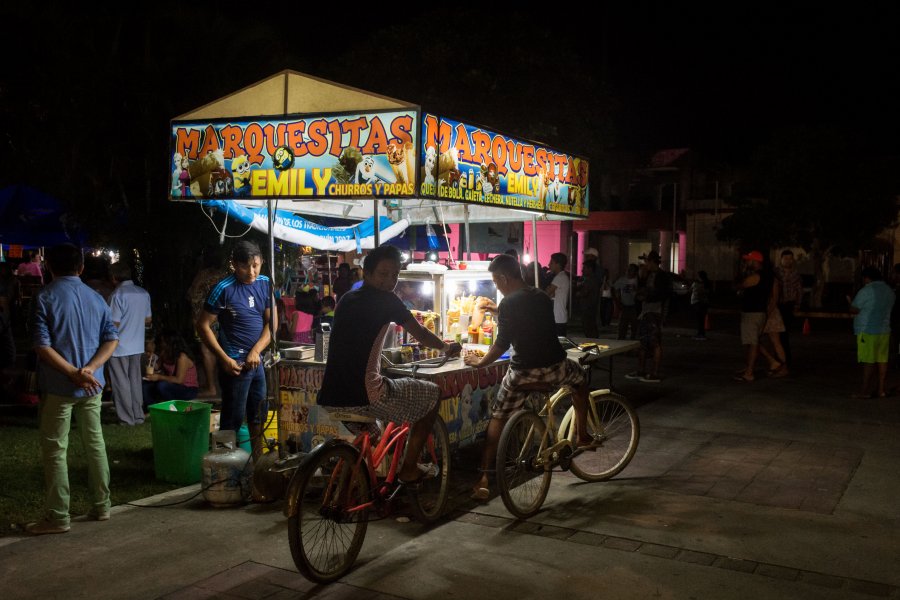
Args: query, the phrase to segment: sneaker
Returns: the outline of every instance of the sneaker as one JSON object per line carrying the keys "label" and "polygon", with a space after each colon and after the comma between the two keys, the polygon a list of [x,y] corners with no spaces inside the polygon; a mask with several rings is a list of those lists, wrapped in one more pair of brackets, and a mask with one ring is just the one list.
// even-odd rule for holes
{"label": "sneaker", "polygon": [[657,383],[661,382],[661,380],[659,376],[647,374],[641,378],[641,381],[651,383]]}
{"label": "sneaker", "polygon": [[89,517],[94,520],[99,521],[106,521],[110,520],[110,510],[105,510],[103,511],[92,511],[89,513]]}
{"label": "sneaker", "polygon": [[635,380],[643,379],[646,375],[647,374],[640,372],[637,371],[626,374],[625,377],[626,379]]}
{"label": "sneaker", "polygon": [[25,528],[27,532],[33,535],[56,534],[65,533],[70,531],[70,525],[56,525],[45,520],[43,521],[28,523]]}

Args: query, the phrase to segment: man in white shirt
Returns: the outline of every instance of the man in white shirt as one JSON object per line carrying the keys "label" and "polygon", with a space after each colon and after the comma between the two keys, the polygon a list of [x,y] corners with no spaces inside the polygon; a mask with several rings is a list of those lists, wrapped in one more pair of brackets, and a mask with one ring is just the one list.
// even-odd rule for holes
{"label": "man in white shirt", "polygon": [[547,287],[546,292],[553,300],[554,317],[558,336],[565,336],[567,327],[568,315],[567,309],[569,293],[570,281],[569,276],[565,269],[568,260],[566,255],[562,253],[555,253],[551,255],[549,267],[553,274],[553,278],[550,285]]}
{"label": "man in white shirt", "polygon": [[145,348],[145,330],[151,323],[151,302],[149,294],[142,288],[132,282],[131,268],[126,263],[118,262],[110,266],[110,273],[116,286],[109,300],[112,319],[119,332],[119,342],[108,364],[108,373],[115,407],[119,421],[126,425],[138,425],[144,422],[142,387],[141,357]]}

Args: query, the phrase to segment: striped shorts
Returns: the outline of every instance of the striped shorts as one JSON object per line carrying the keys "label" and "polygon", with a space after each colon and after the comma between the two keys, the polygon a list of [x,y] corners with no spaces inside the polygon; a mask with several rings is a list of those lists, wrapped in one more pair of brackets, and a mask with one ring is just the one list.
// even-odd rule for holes
{"label": "striped shorts", "polygon": [[[398,424],[406,422],[412,424],[420,420],[434,408],[439,400],[440,388],[434,383],[420,379],[406,378],[390,379],[384,378],[381,396],[375,402],[364,406],[335,408],[341,412],[346,412],[373,417],[384,422],[393,422]],[[374,439],[381,435],[376,423],[344,422],[346,428],[357,435],[366,429]]]}
{"label": "striped shorts", "polygon": [[493,418],[503,419],[507,418],[522,407],[530,392],[516,389],[520,386],[537,383],[544,383],[559,387],[563,385],[578,387],[584,382],[585,376],[581,366],[573,360],[566,359],[549,367],[526,369],[509,369],[501,382],[501,386],[492,410]]}

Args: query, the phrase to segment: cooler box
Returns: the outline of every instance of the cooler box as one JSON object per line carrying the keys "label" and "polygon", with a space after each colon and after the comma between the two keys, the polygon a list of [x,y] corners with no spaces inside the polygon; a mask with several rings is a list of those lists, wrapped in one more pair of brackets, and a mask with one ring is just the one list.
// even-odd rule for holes
{"label": "cooler box", "polygon": [[203,456],[209,451],[209,438],[211,405],[204,402],[174,400],[150,405],[155,474],[158,479],[172,483],[185,484],[198,483],[201,479],[201,468]]}

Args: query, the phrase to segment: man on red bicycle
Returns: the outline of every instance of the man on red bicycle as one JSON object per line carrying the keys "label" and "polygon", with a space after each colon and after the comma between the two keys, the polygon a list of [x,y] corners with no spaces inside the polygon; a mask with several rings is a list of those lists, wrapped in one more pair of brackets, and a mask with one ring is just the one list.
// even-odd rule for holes
{"label": "man on red bicycle", "polygon": [[451,356],[460,352],[460,344],[447,344],[422,326],[394,293],[401,266],[400,250],[392,246],[380,246],[367,254],[363,267],[364,277],[362,286],[343,295],[335,310],[323,383],[316,402],[322,407],[339,408],[343,411],[370,416],[386,421],[411,423],[407,454],[398,475],[401,484],[415,484],[423,475],[416,463],[438,412],[439,388],[434,383],[411,378],[388,379],[381,374],[381,354],[384,337],[393,323],[398,323],[423,346],[439,349]]}
{"label": "man on red bicycle", "polygon": [[[482,476],[474,488],[472,498],[485,501],[489,496],[488,473],[495,463],[498,443],[504,426],[511,415],[521,408],[529,392],[522,387],[537,383],[544,383],[556,386],[569,385],[575,388],[574,401],[579,448],[591,448],[592,439],[586,430],[586,415],[588,391],[584,374],[578,363],[567,358],[557,336],[552,301],[546,293],[524,283],[518,262],[510,255],[500,255],[493,259],[489,267],[495,285],[504,297],[499,306],[498,336],[484,357],[466,356],[465,363],[474,367],[484,367],[495,361],[512,345],[514,351],[509,368],[501,383],[487,430],[481,465]],[[497,309],[488,301],[484,308]]]}

